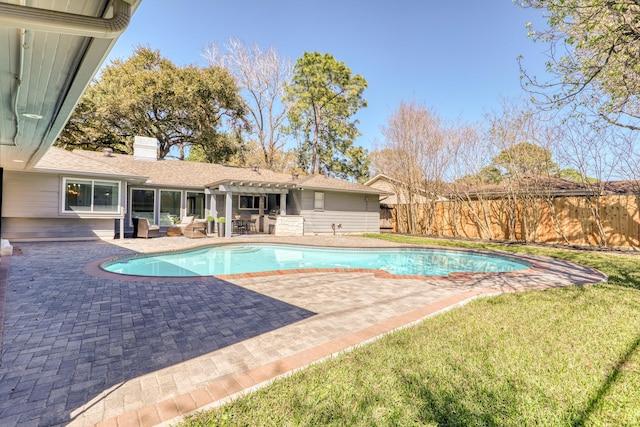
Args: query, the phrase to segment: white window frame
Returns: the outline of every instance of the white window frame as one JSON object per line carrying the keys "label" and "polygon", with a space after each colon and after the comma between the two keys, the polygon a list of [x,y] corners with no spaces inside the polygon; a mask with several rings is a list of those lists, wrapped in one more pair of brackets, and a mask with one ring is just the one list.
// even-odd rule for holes
{"label": "white window frame", "polygon": [[324,211],[325,209],[325,192],[315,191],[314,194],[314,210],[317,211]]}
{"label": "white window frame", "polygon": [[[121,196],[122,186],[121,181],[102,179],[97,179],[82,177],[74,177],[71,176],[62,178],[61,207],[61,213],[67,214],[71,213],[76,214],[100,214],[107,215],[120,214],[121,208],[122,194]],[[91,184],[91,202],[88,210],[66,210],[67,202],[67,185],[68,181],[82,181]],[[95,190],[95,182],[112,183],[117,184],[118,197],[117,198],[117,203],[114,207],[114,210],[95,210],[94,206]]]}

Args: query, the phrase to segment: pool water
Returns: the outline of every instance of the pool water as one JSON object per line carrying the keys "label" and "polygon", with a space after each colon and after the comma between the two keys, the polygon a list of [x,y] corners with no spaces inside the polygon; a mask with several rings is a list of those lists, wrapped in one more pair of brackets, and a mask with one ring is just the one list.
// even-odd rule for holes
{"label": "pool water", "polygon": [[303,246],[264,244],[235,244],[210,247],[178,252],[121,258],[104,263],[101,268],[111,272],[129,275],[164,277],[186,277],[224,275],[281,270],[331,268],[375,269],[398,275],[446,276],[453,272],[506,272],[524,269],[530,267],[527,262],[501,256],[470,252],[411,248],[359,249],[307,247]]}

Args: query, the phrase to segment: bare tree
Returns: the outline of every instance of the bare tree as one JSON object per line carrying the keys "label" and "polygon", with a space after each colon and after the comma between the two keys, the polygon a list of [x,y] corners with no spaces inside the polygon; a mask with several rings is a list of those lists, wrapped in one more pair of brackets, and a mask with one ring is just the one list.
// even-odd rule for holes
{"label": "bare tree", "polygon": [[402,151],[397,147],[386,144],[382,147],[378,147],[370,153],[370,157],[374,170],[378,173],[391,178],[389,183],[395,196],[396,226],[396,231],[403,233],[416,233],[417,204],[424,200],[417,194],[416,185],[413,180],[406,180],[409,174],[407,168],[406,162],[408,157],[406,152]]}
{"label": "bare tree", "polygon": [[[374,157],[374,167],[401,183],[398,189],[402,195],[398,200],[398,231],[414,234],[425,231],[431,231],[435,222],[435,204],[442,181],[443,172],[447,163],[445,146],[446,142],[440,118],[428,108],[415,102],[402,101],[396,110],[388,119],[387,126],[382,127],[382,132],[385,137],[384,145],[380,151],[386,154]],[[420,213],[424,213],[425,221],[420,228]],[[426,206],[426,211],[420,211],[419,205]]]}
{"label": "bare tree", "polygon": [[635,193],[640,195],[640,148],[638,145],[639,132],[622,130],[617,130],[611,144],[612,155],[620,161],[617,178],[631,181]]}
{"label": "bare tree", "polygon": [[203,57],[212,65],[224,67],[232,73],[245,97],[251,122],[251,134],[257,141],[262,151],[261,166],[271,169],[278,167],[278,159],[283,151],[286,141],[281,130],[287,116],[286,106],[281,102],[285,85],[291,78],[292,65],[290,60],[281,58],[273,47],[264,52],[257,44],[246,46],[241,40],[230,38],[225,46],[226,53],[222,52],[215,43],[211,43],[203,53]]}
{"label": "bare tree", "polygon": [[549,176],[558,173],[557,165],[551,161],[553,141],[544,138],[543,126],[539,116],[528,105],[521,101],[504,99],[502,103],[502,111],[487,116],[488,124],[487,138],[499,153],[493,160],[494,164],[502,170],[502,184],[505,189],[501,211],[505,214],[507,238],[528,241],[535,241],[539,223],[542,219],[539,200],[549,182]]}
{"label": "bare tree", "polygon": [[615,129],[608,127],[600,127],[590,123],[585,123],[576,119],[566,120],[563,128],[562,143],[558,148],[559,155],[563,162],[579,172],[581,183],[585,191],[585,200],[594,222],[597,232],[596,243],[600,246],[607,247],[607,236],[601,216],[601,196],[603,195],[605,182],[610,180],[620,164],[620,159],[612,148],[612,142],[615,138]]}
{"label": "bare tree", "polygon": [[[465,221],[467,216],[476,229],[479,237],[486,239],[493,239],[494,235],[491,226],[490,201],[485,198],[485,194],[478,189],[490,183],[482,172],[491,161],[495,154],[490,146],[481,138],[479,128],[472,126],[458,128],[456,137],[452,139],[450,146],[452,160],[450,172],[452,174],[449,198],[453,219],[459,206],[463,208],[458,216],[459,221]],[[461,223],[463,231],[465,226]]]}

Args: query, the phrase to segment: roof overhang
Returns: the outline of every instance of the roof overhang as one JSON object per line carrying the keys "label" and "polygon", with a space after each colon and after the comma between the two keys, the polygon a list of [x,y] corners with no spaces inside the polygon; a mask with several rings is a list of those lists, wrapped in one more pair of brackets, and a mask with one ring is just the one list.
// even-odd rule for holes
{"label": "roof overhang", "polygon": [[98,177],[106,179],[126,181],[131,183],[144,184],[148,179],[148,177],[137,175],[117,174],[100,172],[86,171],[81,171],[73,169],[58,169],[38,168],[34,168],[29,172],[40,173],[46,173],[50,174],[52,173],[60,175],[81,177]]}
{"label": "roof overhang", "polygon": [[54,142],[65,125],[83,93],[97,72],[120,35],[127,27],[130,17],[142,0],[121,0],[69,1],[31,0],[28,7],[18,0],[0,0],[0,42],[4,47],[0,52],[0,167],[9,170],[23,170],[32,168]]}

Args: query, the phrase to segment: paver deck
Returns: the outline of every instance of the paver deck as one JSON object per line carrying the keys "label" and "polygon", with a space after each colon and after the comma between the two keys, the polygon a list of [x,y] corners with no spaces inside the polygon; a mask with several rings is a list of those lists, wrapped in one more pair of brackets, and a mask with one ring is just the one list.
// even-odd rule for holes
{"label": "paver deck", "polygon": [[[8,263],[4,257],[0,265],[0,316],[4,313],[0,386],[0,425],[33,426],[71,425],[76,426],[167,425],[181,415],[218,403],[301,367],[481,295],[538,288],[595,283],[607,279],[601,272],[563,261],[527,256],[533,267],[518,273],[482,275],[459,275],[446,279],[402,279],[375,275],[370,272],[310,272],[253,277],[213,278],[134,278],[102,272],[98,267],[100,260],[133,253],[175,249],[197,245],[258,240],[285,243],[301,243],[325,246],[374,247],[406,246],[378,240],[341,236],[311,236],[302,238],[250,237],[192,240],[179,237],[82,242],[15,243],[16,253]],[[2,309],[3,269],[5,273],[6,306]]]}

